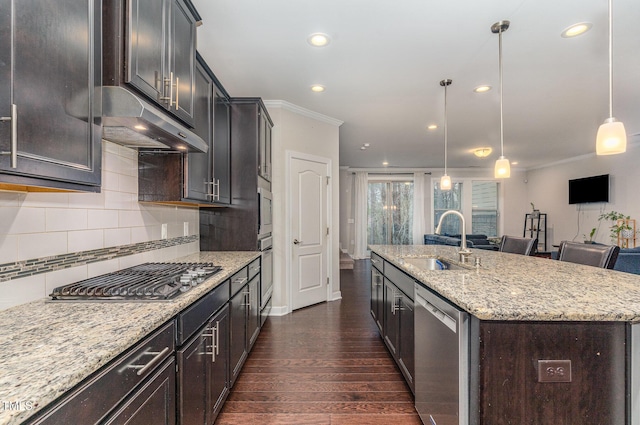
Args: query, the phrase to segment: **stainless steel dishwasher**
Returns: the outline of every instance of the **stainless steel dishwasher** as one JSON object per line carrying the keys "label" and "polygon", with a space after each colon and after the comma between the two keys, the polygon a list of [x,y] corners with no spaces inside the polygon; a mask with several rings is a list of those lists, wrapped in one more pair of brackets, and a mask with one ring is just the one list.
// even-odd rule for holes
{"label": "stainless steel dishwasher", "polygon": [[469,315],[441,298],[429,290],[415,283],[415,407],[425,425],[467,425],[469,421]]}

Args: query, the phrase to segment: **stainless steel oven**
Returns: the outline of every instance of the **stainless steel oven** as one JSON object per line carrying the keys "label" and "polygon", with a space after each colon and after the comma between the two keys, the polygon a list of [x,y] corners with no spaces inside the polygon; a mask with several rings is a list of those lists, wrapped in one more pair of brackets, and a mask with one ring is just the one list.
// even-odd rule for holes
{"label": "stainless steel oven", "polygon": [[259,216],[258,239],[262,239],[267,237],[271,235],[272,231],[272,195],[270,191],[265,188],[261,187],[258,188],[259,204]]}
{"label": "stainless steel oven", "polygon": [[263,324],[271,309],[271,300],[273,289],[273,261],[272,238],[270,236],[259,241],[259,248],[261,252],[261,321]]}

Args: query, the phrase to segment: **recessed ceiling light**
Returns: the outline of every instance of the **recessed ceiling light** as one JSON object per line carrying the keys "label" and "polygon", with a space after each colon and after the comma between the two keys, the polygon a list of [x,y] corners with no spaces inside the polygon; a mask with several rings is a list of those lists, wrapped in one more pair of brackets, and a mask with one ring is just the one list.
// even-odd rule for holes
{"label": "recessed ceiling light", "polygon": [[383,162],[382,163],[383,166],[387,166],[390,164],[386,161],[385,161]]}
{"label": "recessed ceiling light", "polygon": [[473,150],[474,155],[480,158],[484,158],[488,156],[492,153],[492,148],[490,147],[480,147],[482,148],[477,148]]}
{"label": "recessed ceiling light", "polygon": [[329,44],[330,40],[327,34],[321,33],[315,33],[310,35],[307,39],[308,43],[315,47],[321,47],[325,46]]}
{"label": "recessed ceiling light", "polygon": [[362,150],[366,150],[366,148],[367,147],[363,146],[359,148]]}
{"label": "recessed ceiling light", "polygon": [[438,128],[439,127],[435,124],[432,124],[428,126],[427,129],[430,130],[434,130]]}
{"label": "recessed ceiling light", "polygon": [[315,84],[317,85],[312,85],[311,88],[312,91],[318,93],[325,91],[325,87],[321,85]]}
{"label": "recessed ceiling light", "polygon": [[362,146],[367,147],[371,146],[370,145],[369,143],[366,143]]}
{"label": "recessed ceiling light", "polygon": [[577,36],[582,34],[588,31],[592,26],[592,24],[588,22],[583,22],[572,25],[567,28],[561,33],[561,37],[565,38],[569,38]]}
{"label": "recessed ceiling light", "polygon": [[477,86],[473,91],[477,93],[483,93],[488,91],[491,90],[492,87],[488,85],[480,85],[482,86]]}
{"label": "recessed ceiling light", "polygon": [[513,165],[517,165],[520,163],[517,161],[512,161],[511,164]]}

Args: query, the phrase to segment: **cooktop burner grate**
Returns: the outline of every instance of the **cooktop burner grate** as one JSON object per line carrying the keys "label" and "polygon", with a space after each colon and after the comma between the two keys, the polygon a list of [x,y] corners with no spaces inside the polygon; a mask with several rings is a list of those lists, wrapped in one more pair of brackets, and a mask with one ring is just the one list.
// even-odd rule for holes
{"label": "cooktop burner grate", "polygon": [[212,263],[146,263],[55,288],[50,295],[52,300],[59,301],[155,301],[170,300],[198,285],[222,269]]}

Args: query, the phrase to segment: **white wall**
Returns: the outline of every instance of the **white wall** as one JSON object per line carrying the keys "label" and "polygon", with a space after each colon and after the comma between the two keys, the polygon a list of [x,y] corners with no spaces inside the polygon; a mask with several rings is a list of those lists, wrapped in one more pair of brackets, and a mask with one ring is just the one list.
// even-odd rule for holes
{"label": "white wall", "polygon": [[285,239],[285,234],[287,214],[284,203],[285,197],[285,159],[287,150],[324,157],[331,160],[331,192],[332,214],[330,218],[330,252],[331,272],[329,273],[332,299],[340,299],[339,264],[339,240],[340,230],[339,210],[340,206],[339,185],[339,127],[342,122],[304,109],[283,101],[264,101],[274,124],[272,138],[273,175],[272,184],[273,206],[274,284],[272,303],[272,314],[285,314],[291,311],[288,303],[286,259],[287,247],[291,242]]}
{"label": "white wall", "polygon": [[[138,180],[137,151],[108,142],[103,141],[102,178],[102,193],[46,193],[0,192],[0,265],[32,259],[151,241],[161,239],[161,225],[167,223],[168,239],[183,236],[184,222],[188,222],[190,236],[199,234],[198,209],[142,204],[137,202]],[[65,269],[49,273],[43,273],[24,278],[0,282],[0,309],[37,299],[46,297],[54,287],[89,277],[149,261],[163,261],[199,251],[199,242],[190,243]]]}
{"label": "white wall", "polygon": [[[547,213],[552,243],[557,244],[563,240],[583,241],[583,234],[588,234],[593,227],[599,227],[598,217],[602,212],[615,211],[628,215],[640,222],[640,148],[638,144],[630,144],[626,153],[612,156],[597,156],[593,154],[554,164],[539,169],[531,170],[527,173],[529,197],[541,211]],[[610,196],[609,203],[602,203],[575,205],[568,205],[568,180],[603,174],[610,174]],[[607,223],[601,223],[595,241],[603,243],[611,243]]]}

